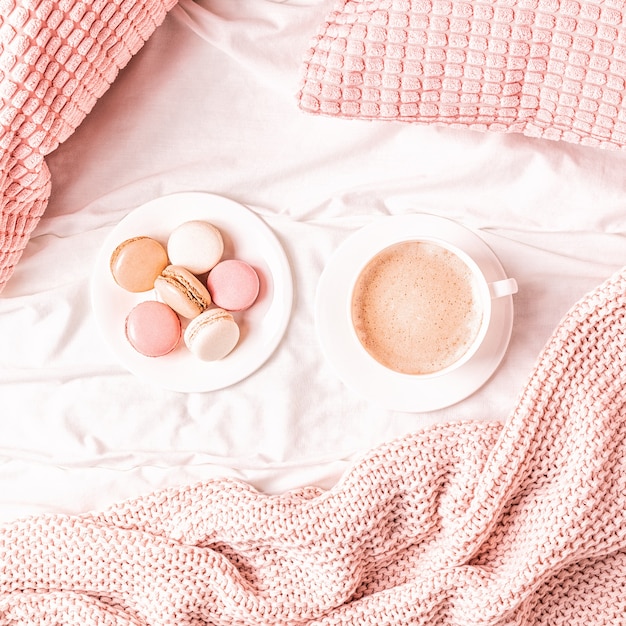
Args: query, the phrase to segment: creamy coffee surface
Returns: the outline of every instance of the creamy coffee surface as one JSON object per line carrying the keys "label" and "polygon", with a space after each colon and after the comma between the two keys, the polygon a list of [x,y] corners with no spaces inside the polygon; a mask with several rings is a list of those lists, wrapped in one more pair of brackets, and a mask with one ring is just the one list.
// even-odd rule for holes
{"label": "creamy coffee surface", "polygon": [[483,315],[477,282],[472,271],[460,257],[445,248],[432,242],[406,241],[388,247],[373,257],[357,279],[351,301],[352,320],[358,339],[371,356],[385,366],[397,372],[414,375],[435,373],[453,364],[466,353],[479,333]]}

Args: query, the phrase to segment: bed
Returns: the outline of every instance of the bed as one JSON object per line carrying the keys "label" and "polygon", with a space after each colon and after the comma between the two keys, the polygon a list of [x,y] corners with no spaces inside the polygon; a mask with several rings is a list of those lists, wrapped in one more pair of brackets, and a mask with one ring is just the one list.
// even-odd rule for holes
{"label": "bed", "polygon": [[[396,83],[397,100],[385,100],[385,82],[395,59],[390,41],[385,65],[379,66],[378,106],[354,105],[363,94],[348,83],[337,97],[336,75],[369,76],[358,51],[363,41],[342,39],[346,26],[361,22],[371,3],[327,0],[182,0],[165,8],[146,39],[133,47],[117,73],[44,158],[50,173],[49,199],[25,237],[0,294],[0,432],[0,519],[9,533],[33,532],[27,520],[95,520],[130,519],[126,502],[162,502],[157,495],[197,485],[236,485],[244,503],[263,497],[311,503],[367,474],[363,460],[374,450],[386,450],[392,460],[379,463],[407,471],[390,442],[411,440],[411,446],[430,451],[435,433],[456,431],[454,458],[494,441],[504,424],[514,422],[529,405],[529,392],[552,382],[554,335],[572,310],[592,310],[601,284],[620,302],[614,336],[623,343],[623,283],[617,279],[626,260],[626,157],[621,104],[600,103],[616,121],[611,132],[571,122],[588,118],[584,97],[573,110],[571,94],[561,93],[557,104],[570,111],[570,127],[560,124],[558,114],[529,122],[524,116],[533,96],[525,90],[509,108],[522,111],[516,122],[458,108],[473,91],[463,85],[455,118],[449,102],[410,101],[416,84]],[[319,335],[318,286],[334,254],[353,234],[377,220],[415,214],[450,219],[477,234],[519,286],[511,300],[510,333],[493,369],[471,391],[443,406],[386,408],[347,385]],[[229,385],[207,391],[174,390],[128,370],[103,333],[93,302],[94,279],[103,245],[124,219],[143,207],[184,215],[190,198],[242,207],[266,226],[287,260],[292,290],[281,295],[288,317],[277,341],[250,373]],[[245,617],[229,614],[228,586],[215,602],[222,617],[183,617],[181,612],[149,619],[136,607],[126,623],[295,623],[327,619],[332,604],[351,604],[331,584],[321,601],[314,591],[296,606],[279,594],[273,614],[266,605],[240,600],[249,610]],[[569,410],[567,427],[559,422],[562,397],[550,427],[583,439],[598,403],[623,420],[624,345],[610,344],[601,372],[621,365],[612,389],[623,400],[584,404],[594,410]],[[415,24],[401,21],[411,4],[439,19],[467,20],[467,3],[380,1],[366,19],[379,36],[390,20],[410,35]],[[563,21],[578,19],[578,34],[595,21],[599,26],[590,40],[604,42],[600,27],[615,29],[614,64],[621,63],[622,26],[619,2],[560,3]],[[452,611],[371,623],[457,623],[470,603],[464,594]],[[547,611],[518,614],[515,623],[579,623]],[[0,623],[18,623],[14,588],[0,599]],[[486,589],[485,580],[462,578],[435,583],[432,589]],[[620,516],[605,550],[617,557],[624,548]],[[538,2],[484,2],[504,13],[516,4],[531,12]],[[623,441],[623,427],[609,428],[606,418],[599,432],[611,432],[614,446]],[[574,80],[582,71],[573,53],[563,75]],[[582,82],[586,94],[596,87],[593,62]],[[122,605],[119,594],[110,606],[101,598],[92,616]],[[583,373],[571,392],[580,400],[589,379]],[[623,591],[617,622],[596,610],[597,623],[622,623]],[[281,576],[274,574],[256,581],[266,591]],[[336,623],[370,623],[347,612]],[[560,72],[543,69],[546,89]],[[485,457],[458,474],[474,476]],[[616,504],[624,470],[615,470]],[[435,605],[411,595],[413,608]],[[441,34],[432,17],[429,34]],[[437,552],[428,565],[436,569]]]}

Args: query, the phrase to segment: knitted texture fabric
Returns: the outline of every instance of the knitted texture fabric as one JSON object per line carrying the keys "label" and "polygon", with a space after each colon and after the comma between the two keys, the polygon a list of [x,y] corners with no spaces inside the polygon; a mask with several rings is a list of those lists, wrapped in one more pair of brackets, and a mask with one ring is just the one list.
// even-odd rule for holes
{"label": "knitted texture fabric", "polygon": [[451,423],[428,428],[378,447],[355,463],[332,490],[309,488],[272,496],[260,493],[241,481],[217,480],[160,492],[120,504],[101,513],[78,516],[37,516],[0,528],[0,624],[266,625],[483,625],[617,626],[626,620],[626,267],[584,298],[565,316],[542,352],[513,412],[504,423]]}
{"label": "knitted texture fabric", "polygon": [[50,195],[50,174],[43,158],[71,135],[118,74],[161,22],[176,0],[97,0],[90,2],[75,0],[0,0],[0,291],[6,284],[46,206]]}
{"label": "knitted texture fabric", "polygon": [[310,112],[349,118],[396,120],[488,131],[516,132],[531,136],[609,148],[623,148],[626,144],[626,109],[624,105],[626,70],[626,31],[624,3],[620,0],[485,0],[477,3],[466,0],[340,0],[322,25],[303,63],[303,83],[297,99],[301,108]]}

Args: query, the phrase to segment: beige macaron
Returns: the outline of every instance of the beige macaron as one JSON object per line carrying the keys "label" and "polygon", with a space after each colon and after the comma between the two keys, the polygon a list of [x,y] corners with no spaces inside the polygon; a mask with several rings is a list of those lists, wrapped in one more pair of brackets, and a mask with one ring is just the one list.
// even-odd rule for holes
{"label": "beige macaron", "polygon": [[211,303],[211,297],[206,287],[186,268],[174,265],[168,265],[161,273],[154,283],[155,290],[160,299],[180,315],[185,318],[192,319],[207,309]]}

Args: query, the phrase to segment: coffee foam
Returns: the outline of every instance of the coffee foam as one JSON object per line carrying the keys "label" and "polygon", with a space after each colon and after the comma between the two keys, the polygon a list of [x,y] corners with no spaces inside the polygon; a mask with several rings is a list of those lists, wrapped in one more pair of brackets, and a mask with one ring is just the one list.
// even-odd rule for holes
{"label": "coffee foam", "polygon": [[471,269],[461,258],[446,248],[431,242],[405,241],[390,246],[373,257],[358,277],[352,296],[351,309],[352,320],[358,339],[371,356],[383,365],[397,372],[414,375],[435,373],[449,367],[461,358],[473,344],[480,330],[483,314],[478,282]]}

